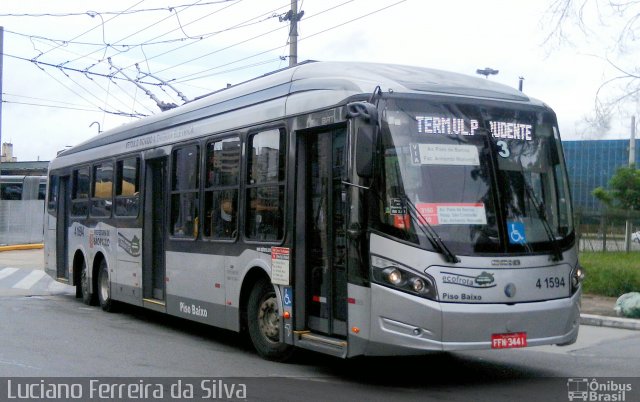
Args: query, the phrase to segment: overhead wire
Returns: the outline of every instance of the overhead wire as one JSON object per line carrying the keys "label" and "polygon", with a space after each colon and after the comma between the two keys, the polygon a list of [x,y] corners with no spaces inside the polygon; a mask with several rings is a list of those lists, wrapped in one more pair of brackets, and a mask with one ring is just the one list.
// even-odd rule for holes
{"label": "overhead wire", "polygon": [[[174,68],[212,55],[231,48],[265,36],[274,32],[284,29],[289,27],[285,25],[260,34],[259,34],[248,39],[243,40],[217,50],[207,53],[177,64],[156,72],[157,74]],[[334,6],[312,15],[306,19],[309,19],[315,17],[354,1],[355,0],[348,0],[338,5]],[[232,63],[228,63],[208,69],[204,70],[200,72],[187,75],[181,78],[185,78],[222,67],[236,62]],[[265,51],[249,57],[249,58],[264,54],[281,48],[279,45],[278,47]],[[248,58],[244,58],[237,61],[241,61]],[[177,83],[182,79],[176,79]]]}
{"label": "overhead wire", "polygon": [[[110,74],[99,73],[83,70],[76,68],[59,65],[54,64],[26,58],[5,53],[4,52],[4,56],[30,62],[37,66],[43,65],[41,66],[53,67],[62,70],[66,71],[70,71],[87,75],[113,79],[127,81],[127,80],[123,78],[115,77]],[[158,86],[163,85],[159,83],[142,81],[141,80],[141,84]]]}
{"label": "overhead wire", "polygon": [[[90,100],[89,100],[82,95],[78,93],[73,89],[68,86],[59,80],[47,71],[41,68],[42,72],[43,71],[62,86],[92,106],[106,113],[112,114],[125,115],[132,115],[125,112],[119,111],[113,112],[115,111],[110,111],[95,104]],[[141,114],[137,114],[137,117],[141,117],[146,115]],[[96,96],[92,94],[94,97]]]}
{"label": "overhead wire", "polygon": [[[80,37],[81,37],[99,27],[97,26],[94,27],[78,35],[70,40],[74,40]],[[113,20],[113,19],[117,18],[122,15],[123,15],[124,12],[120,12],[108,20],[107,21],[103,21],[101,25],[99,26],[104,26],[105,23]],[[126,11],[144,2],[146,0],[141,0],[124,11]],[[64,45],[58,45],[57,47],[49,50],[50,51],[45,52],[37,57],[39,57],[52,51]]]}
{"label": "overhead wire", "polygon": [[[255,57],[281,49],[281,45],[252,55],[213,67],[194,73],[189,74],[176,79],[172,82],[180,83],[197,79],[206,78],[216,74],[202,76],[195,78],[190,78],[192,77],[210,71],[243,61]],[[166,71],[174,67],[217,53],[266,35],[271,33],[288,27],[286,25],[281,27],[239,42],[233,44],[218,50],[197,57],[186,62],[184,62],[157,72],[158,73]],[[307,17],[306,20],[313,18],[343,6],[354,1],[355,0],[347,0],[347,1],[331,7]]]}
{"label": "overhead wire", "polygon": [[[19,14],[15,13],[0,13],[0,17],[59,17],[80,16],[87,15],[86,11],[81,13],[23,13]],[[176,6],[157,8],[143,9],[119,11],[104,11],[98,13],[105,15],[111,15],[116,14],[123,15],[140,13],[145,12],[166,11],[172,8],[186,7],[190,5],[176,5]],[[229,2],[238,0],[218,0],[216,1],[211,1],[197,5],[202,6]]]}
{"label": "overhead wire", "polygon": [[[249,19],[227,28],[209,33],[208,33],[204,39],[208,39],[213,36],[233,30],[243,28],[257,24],[268,20],[273,17],[273,16],[262,19],[262,20],[250,23],[249,22],[266,15],[272,14],[276,11],[282,8],[286,7],[291,3],[287,3],[266,13],[261,14],[255,17]],[[192,45],[199,42],[191,42],[186,44],[185,44],[150,57],[145,59],[146,62],[168,54]],[[174,30],[158,36],[152,39],[156,39],[163,36],[176,30]],[[193,21],[188,24],[184,24],[186,26],[203,18],[198,19]],[[126,68],[136,65],[132,64]],[[210,16],[210,14],[206,16]],[[141,61],[137,62],[140,63]]]}
{"label": "overhead wire", "polygon": [[40,101],[55,103],[58,103],[66,105],[82,107],[85,106],[80,104],[69,102],[51,99],[21,95],[11,93],[3,92],[2,95],[5,96],[12,97],[21,98]]}
{"label": "overhead wire", "polygon": [[[274,48],[245,57],[194,73],[169,80],[166,82],[181,83],[185,84],[188,82],[226,73],[254,67],[279,61],[281,62],[284,56],[281,56],[276,59],[269,59],[239,67],[217,72],[206,74],[205,73],[238,63],[279,49],[282,53],[282,45]],[[88,68],[83,70],[65,66],[61,64],[66,64],[70,62],[67,62],[57,65],[50,63],[41,62],[35,59],[42,55],[50,52],[63,46],[62,44],[58,44],[57,46],[42,53],[34,59],[29,59],[8,55],[8,56],[32,62],[42,69],[39,64],[52,67],[56,67],[62,71],[66,70],[84,74],[88,76],[90,75],[103,77],[112,80],[124,80],[113,76],[113,74],[104,74],[88,71]],[[407,0],[402,0],[349,20],[306,36],[299,38],[299,41],[303,41],[332,30],[377,13],[397,5],[406,1]],[[250,41],[284,28],[279,26],[279,28],[271,30],[260,35],[249,38],[209,53],[191,59],[184,62],[179,63],[158,71],[154,73],[156,74],[167,71],[177,67],[214,54],[238,45],[246,43]],[[210,36],[233,29],[242,28],[242,27],[256,24],[260,22],[268,20],[270,17],[264,19],[250,24],[246,24],[259,17],[269,14],[265,13],[258,16],[235,25],[224,30],[212,32]],[[178,29],[182,29],[184,35],[188,37],[190,36],[184,31],[184,27],[196,21],[195,20],[185,24],[180,23],[179,21],[180,27],[152,39],[143,43],[139,44],[144,55],[144,51],[142,48],[143,44],[154,44],[153,40],[168,34]],[[143,62],[147,63],[147,68],[150,72],[148,61],[155,58],[165,55],[176,50],[197,42],[190,42],[189,44],[183,45],[171,50],[149,57],[145,55],[145,59]],[[306,18],[306,20],[342,6],[353,1],[354,0],[350,0],[329,8]],[[211,2],[202,4],[198,4],[203,0],[190,5],[178,6],[172,8],[184,7],[187,8],[190,6],[223,3],[228,1]],[[115,18],[119,15],[123,15],[127,11],[143,2],[141,1],[126,9],[125,12],[120,12],[110,19],[104,22],[105,24]],[[146,85],[154,85],[162,88],[163,84],[161,83],[139,81]],[[145,28],[120,40],[124,40],[133,36],[145,30]],[[107,51],[109,46],[113,47],[117,45],[117,41],[115,44],[101,47],[103,48],[97,51],[103,50]],[[87,92],[89,92],[76,82],[72,80],[77,85],[82,88]],[[142,104],[147,110],[153,113],[146,105]],[[123,90],[130,97],[135,101],[136,97],[133,97]],[[274,11],[284,7],[284,5],[275,9]],[[72,41],[83,35],[83,34],[75,37]],[[81,60],[81,56],[73,61]],[[239,4],[242,0],[236,2],[233,4]],[[100,88],[108,93],[108,91],[102,87]],[[95,27],[85,33],[89,32],[98,27]],[[86,101],[86,99],[76,93],[79,96]],[[171,17],[171,16],[164,18],[161,21]],[[50,38],[43,38],[43,40],[47,40]],[[141,114],[136,112],[136,116]],[[89,54],[89,55],[95,53],[95,51]],[[104,27],[104,23],[100,25]],[[118,101],[123,104],[125,102]],[[135,80],[138,81],[139,77]],[[102,13],[106,15],[108,13]],[[69,43],[68,41],[64,43]],[[172,7],[167,8],[171,9]],[[131,66],[126,67],[130,68]]]}
{"label": "overhead wire", "polygon": [[87,111],[96,112],[101,113],[105,111],[101,109],[90,109],[78,107],[63,106],[42,104],[27,102],[22,102],[3,99],[1,103],[34,106],[45,107],[70,110]]}
{"label": "overhead wire", "polygon": [[[106,53],[110,47],[117,44],[117,43],[136,35],[150,28],[155,26],[163,21],[167,19],[172,18],[172,14],[168,16],[163,18],[143,28],[116,41],[111,44],[107,44],[100,49],[95,50],[90,52],[91,53],[86,54],[68,62],[71,63],[79,60],[83,58],[87,58],[90,56],[103,50],[105,51],[105,55],[102,57],[102,61],[106,59]],[[198,0],[195,5],[203,0]],[[122,52],[117,49],[114,48],[117,52]]]}
{"label": "overhead wire", "polygon": [[[226,63],[204,70],[200,72],[187,75],[172,82],[179,83],[210,77],[212,75],[206,75],[193,78],[189,78],[189,77],[230,65],[255,57],[278,50],[282,47],[278,46],[249,56],[245,57]],[[314,37],[321,34],[343,26],[353,22],[372,15],[397,5],[406,1],[407,0],[401,0],[394,3],[368,13],[352,19],[315,33],[298,39],[298,42]],[[323,12],[312,15],[312,17],[320,14]]]}

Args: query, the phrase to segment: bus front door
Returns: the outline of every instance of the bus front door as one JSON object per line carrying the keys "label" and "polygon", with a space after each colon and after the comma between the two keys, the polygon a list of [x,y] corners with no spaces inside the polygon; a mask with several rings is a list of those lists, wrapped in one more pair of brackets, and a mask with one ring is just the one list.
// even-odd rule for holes
{"label": "bus front door", "polygon": [[307,326],[312,330],[329,335],[346,336],[347,303],[346,213],[346,191],[342,181],[346,175],[346,129],[336,129],[329,131],[309,134],[306,138],[306,170],[304,227],[306,232],[304,237],[306,260],[306,296]]}
{"label": "bus front door", "polygon": [[58,201],[56,221],[56,256],[57,278],[69,280],[68,240],[69,218],[69,194],[70,190],[69,181],[69,176],[61,176],[59,179],[58,193],[56,197]]}
{"label": "bus front door", "polygon": [[144,196],[143,251],[143,297],[145,305],[152,304],[148,307],[160,306],[164,306],[165,300],[165,268],[164,251],[166,175],[166,158],[147,159],[145,173]]}

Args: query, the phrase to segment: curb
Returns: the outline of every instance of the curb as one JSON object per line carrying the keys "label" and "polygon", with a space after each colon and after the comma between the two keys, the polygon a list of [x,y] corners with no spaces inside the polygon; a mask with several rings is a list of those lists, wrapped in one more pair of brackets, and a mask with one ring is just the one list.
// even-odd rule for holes
{"label": "curb", "polygon": [[23,250],[40,249],[44,248],[44,244],[42,243],[37,243],[35,244],[22,244],[14,245],[0,246],[0,252],[6,251]]}
{"label": "curb", "polygon": [[623,329],[636,330],[640,330],[640,320],[636,319],[625,318],[619,317],[612,317],[588,314],[580,314],[580,325],[586,325],[608,327]]}

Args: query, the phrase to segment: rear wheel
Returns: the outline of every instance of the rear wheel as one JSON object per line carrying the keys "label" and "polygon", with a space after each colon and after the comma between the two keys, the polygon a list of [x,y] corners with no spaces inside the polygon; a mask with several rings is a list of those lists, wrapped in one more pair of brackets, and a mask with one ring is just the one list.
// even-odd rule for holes
{"label": "rear wheel", "polygon": [[292,354],[294,346],[279,342],[280,330],[280,316],[276,296],[273,286],[267,281],[263,279],[258,281],[254,286],[249,297],[247,309],[247,314],[249,334],[252,342],[258,354],[267,359],[278,361],[283,361],[289,358]]}
{"label": "rear wheel", "polygon": [[103,259],[100,264],[98,278],[98,297],[99,303],[102,309],[107,312],[113,312],[115,309],[115,302],[112,300],[110,292],[110,283],[107,263]]}
{"label": "rear wheel", "polygon": [[[81,269],[80,278],[80,285],[79,283],[80,288],[81,296],[84,303],[88,305],[96,305],[96,297],[90,291],[90,280],[87,265],[83,258]],[[78,290],[76,290],[76,294],[78,294]]]}

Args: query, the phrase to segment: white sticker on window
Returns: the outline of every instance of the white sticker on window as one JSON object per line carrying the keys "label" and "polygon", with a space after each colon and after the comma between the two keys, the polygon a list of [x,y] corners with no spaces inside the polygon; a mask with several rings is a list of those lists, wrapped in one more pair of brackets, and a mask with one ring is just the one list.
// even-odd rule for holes
{"label": "white sticker on window", "polygon": [[471,145],[441,144],[419,144],[410,144],[413,165],[448,165],[471,166],[478,166],[480,163],[478,150],[475,146]]}
{"label": "white sticker on window", "polygon": [[486,225],[487,221],[485,207],[483,203],[421,203],[416,205],[421,217],[431,225],[456,225],[463,224]]}

